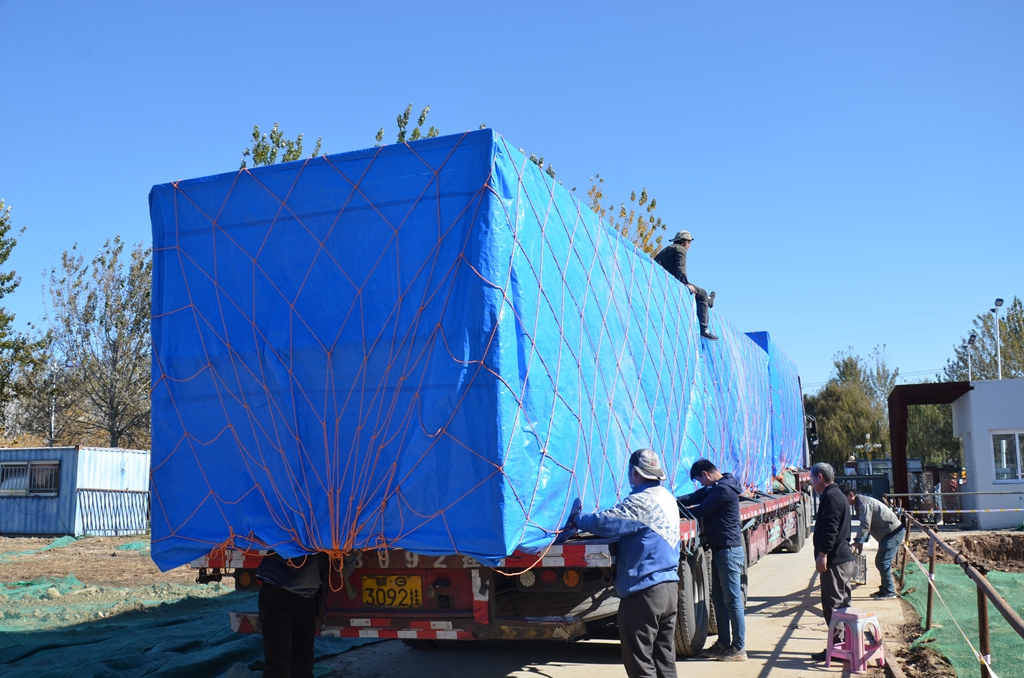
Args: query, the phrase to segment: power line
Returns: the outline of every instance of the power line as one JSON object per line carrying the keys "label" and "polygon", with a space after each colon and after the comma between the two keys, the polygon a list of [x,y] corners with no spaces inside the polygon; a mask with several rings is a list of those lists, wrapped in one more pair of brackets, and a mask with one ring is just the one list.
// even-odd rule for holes
{"label": "power line", "polygon": [[883,318],[875,318],[866,320],[854,321],[824,326],[820,326],[798,329],[784,330],[770,333],[774,336],[780,334],[799,332],[862,324],[891,320],[953,312],[978,308],[978,305],[971,306],[912,314],[907,314]]}
{"label": "power line", "polygon": [[911,332],[915,332],[932,329],[962,326],[963,322],[958,322],[934,326],[908,328],[900,330],[892,330],[845,337],[838,337],[812,340],[790,343],[785,343],[785,347],[832,341],[837,342],[866,337],[881,336],[898,333]]}

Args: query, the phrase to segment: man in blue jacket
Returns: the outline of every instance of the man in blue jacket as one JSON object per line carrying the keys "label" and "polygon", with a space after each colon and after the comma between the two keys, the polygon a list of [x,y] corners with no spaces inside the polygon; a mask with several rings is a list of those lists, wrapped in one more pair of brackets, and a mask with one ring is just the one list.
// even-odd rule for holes
{"label": "man in blue jacket", "polygon": [[704,519],[704,531],[712,551],[712,599],[719,633],[717,642],[703,654],[724,661],[746,661],[745,644],[745,621],[741,579],[746,556],[741,531],[739,508],[739,497],[744,489],[730,473],[722,474],[709,459],[700,459],[691,466],[690,479],[700,482],[702,488],[693,493],[678,498],[681,505],[688,506],[695,517]]}
{"label": "man in blue jacket", "polygon": [[601,512],[574,516],[572,521],[579,529],[604,537],[618,537],[616,591],[620,599],[618,623],[623,659],[629,678],[676,678],[674,637],[678,600],[678,572],[680,545],[680,518],[675,496],[660,484],[666,477],[657,454],[650,449],[639,449],[629,459],[629,479],[632,492],[616,506]]}

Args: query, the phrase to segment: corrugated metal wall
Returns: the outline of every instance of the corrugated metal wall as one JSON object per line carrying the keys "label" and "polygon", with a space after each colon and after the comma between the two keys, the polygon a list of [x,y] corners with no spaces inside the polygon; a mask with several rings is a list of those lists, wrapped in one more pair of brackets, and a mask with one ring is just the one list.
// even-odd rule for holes
{"label": "corrugated metal wall", "polygon": [[77,483],[78,497],[75,528],[75,535],[87,534],[99,536],[108,536],[143,533],[149,529],[149,487],[150,451],[104,448],[84,447],[79,450]]}
{"label": "corrugated metal wall", "polygon": [[74,535],[76,522],[76,503],[77,449],[73,447],[17,448],[0,449],[0,461],[60,461],[59,495],[55,497],[25,496],[0,496],[0,535]]}
{"label": "corrugated metal wall", "polygon": [[81,447],[79,453],[78,464],[77,487],[85,489],[149,491],[150,451],[146,451],[111,448]]}
{"label": "corrugated metal wall", "polygon": [[0,496],[0,535],[80,535],[87,534],[105,536],[143,533],[149,529],[149,486],[150,452],[109,448],[46,447],[42,448],[0,448],[0,461],[60,461],[60,477],[59,492],[56,497],[32,496]]}

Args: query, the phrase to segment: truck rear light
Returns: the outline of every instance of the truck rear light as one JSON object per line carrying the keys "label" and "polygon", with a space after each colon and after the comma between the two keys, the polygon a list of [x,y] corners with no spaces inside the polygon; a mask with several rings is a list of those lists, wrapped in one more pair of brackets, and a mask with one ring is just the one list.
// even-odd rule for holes
{"label": "truck rear light", "polygon": [[549,570],[542,571],[541,577],[542,583],[546,586],[555,586],[558,582],[558,578],[557,573],[553,570]]}
{"label": "truck rear light", "polygon": [[527,570],[519,576],[520,581],[523,586],[528,588],[533,586],[536,582],[536,576],[532,570]]}
{"label": "truck rear light", "polygon": [[581,581],[581,577],[578,571],[570,569],[564,572],[562,578],[563,583],[568,587],[573,588],[577,587]]}

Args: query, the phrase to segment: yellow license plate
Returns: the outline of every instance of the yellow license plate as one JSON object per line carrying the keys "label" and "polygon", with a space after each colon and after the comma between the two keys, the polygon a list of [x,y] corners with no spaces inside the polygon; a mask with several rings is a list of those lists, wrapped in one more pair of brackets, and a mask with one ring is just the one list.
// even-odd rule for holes
{"label": "yellow license plate", "polygon": [[422,607],[423,601],[421,576],[416,575],[362,576],[362,601],[364,606],[379,607],[403,608]]}

